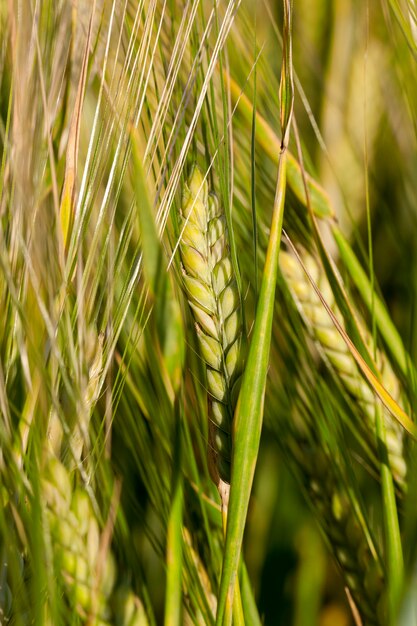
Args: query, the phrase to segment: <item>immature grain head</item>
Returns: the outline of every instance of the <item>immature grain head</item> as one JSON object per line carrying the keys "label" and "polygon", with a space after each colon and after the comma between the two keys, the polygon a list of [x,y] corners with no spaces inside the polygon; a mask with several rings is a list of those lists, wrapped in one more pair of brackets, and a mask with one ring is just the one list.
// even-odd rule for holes
{"label": "immature grain head", "polygon": [[[322,353],[350,395],[356,399],[371,433],[375,434],[375,396],[371,389],[361,376],[355,361],[312,286],[303,268],[294,256],[282,250],[280,257],[280,267],[293,298],[311,334],[318,344]],[[407,467],[403,447],[403,430],[384,408],[388,455],[392,473],[397,485],[401,491],[405,489]],[[339,321],[343,320],[334,298],[332,290],[325,273],[314,257],[302,250],[301,255],[304,265],[321,292],[325,300]],[[384,386],[395,399],[400,398],[400,385],[385,355],[379,349],[376,354],[376,363]],[[372,354],[372,339],[364,323],[357,314],[363,337]]]}
{"label": "immature grain head", "polygon": [[[99,563],[100,555],[100,530],[88,494],[82,488],[72,489],[69,473],[62,463],[52,455],[45,465],[42,482],[42,491],[43,499],[46,504],[46,513],[51,535],[56,567],[60,572],[68,600],[81,620],[94,617],[97,623],[106,623],[110,616],[108,603],[115,579],[115,561],[110,551],[105,555],[103,563]],[[101,569],[101,574],[98,578],[99,565]]]}
{"label": "immature grain head", "polygon": [[212,476],[216,483],[219,477],[225,482],[230,482],[230,467],[232,446],[231,435],[231,426],[242,370],[242,342],[243,330],[240,295],[233,269],[228,240],[228,232],[224,214],[215,195],[208,193],[208,186],[200,170],[195,166],[184,189],[182,204],[180,248],[184,288],[193,314],[202,357],[206,363],[207,383],[209,402],[209,456]]}

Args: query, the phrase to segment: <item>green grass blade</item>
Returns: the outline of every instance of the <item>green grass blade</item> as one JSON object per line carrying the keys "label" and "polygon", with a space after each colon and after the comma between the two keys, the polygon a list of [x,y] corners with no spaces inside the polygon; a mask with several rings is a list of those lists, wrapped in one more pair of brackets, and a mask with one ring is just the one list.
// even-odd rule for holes
{"label": "green grass blade", "polygon": [[223,624],[227,599],[232,601],[250,495],[258,451],[263,418],[263,408],[268,366],[278,261],[284,206],[286,174],[286,150],[281,155],[279,166],[277,190],[270,236],[252,338],[241,390],[234,417],[234,446],[232,466],[232,476],[229,509],[217,619],[218,626]]}
{"label": "green grass blade", "polygon": [[403,584],[404,574],[403,554],[402,549],[398,513],[395,496],[394,484],[387,454],[385,426],[381,406],[376,406],[376,434],[378,442],[379,454],[381,461],[381,488],[383,499],[383,510],[386,554],[388,587],[388,607],[389,625],[394,626],[397,622],[397,617]]}
{"label": "green grass blade", "polygon": [[249,577],[245,563],[242,560],[241,567],[241,579],[240,577],[242,600],[243,610],[246,621],[246,624],[251,624],[251,626],[261,626],[261,622],[255,600]]}
{"label": "green grass blade", "polygon": [[[380,471],[385,537],[385,546],[387,562],[388,586],[388,613],[389,623],[394,626],[397,622],[397,616],[404,576],[404,566],[398,510],[396,500],[393,474],[391,470],[388,453],[386,428],[381,405],[377,403],[375,411],[375,427],[378,445],[379,456],[381,463]],[[375,293],[374,258],[372,235],[372,226],[369,191],[368,149],[367,135],[365,131],[364,142],[365,166],[365,189],[369,263],[370,277],[370,291],[371,295],[370,310],[372,318],[372,329],[374,348],[373,356],[375,360],[377,347],[376,342]],[[367,23],[367,46],[369,35],[369,23]]]}
{"label": "green grass blade", "polygon": [[280,116],[282,135],[281,148],[288,146],[294,100],[294,90],[292,68],[292,47],[291,43],[292,17],[292,0],[284,0],[283,4],[284,12],[283,58],[281,73],[280,88],[279,92],[280,98]]}
{"label": "green grass blade", "polygon": [[165,600],[165,615],[164,626],[180,626],[182,622],[181,618],[182,600],[182,537],[183,515],[183,491],[181,471],[181,450],[180,446],[181,438],[180,434],[181,428],[181,420],[177,410],[176,427],[173,464],[174,472],[172,484],[172,500],[168,523],[167,540],[167,580]]}
{"label": "green grass blade", "polygon": [[267,372],[268,367],[279,253],[283,219],[286,182],[287,148],[291,124],[294,95],[293,87],[291,45],[291,27],[292,7],[290,2],[284,2],[284,44],[280,91],[280,114],[282,133],[279,155],[277,185],[270,234],[253,333],[241,389],[235,413],[233,426],[234,442],[232,465],[232,477],[222,574],[217,615],[217,625],[227,623],[230,619],[225,607],[232,605],[246,518],[258,452],[263,419],[263,411]]}
{"label": "green grass blade", "polygon": [[163,262],[162,256],[162,252],[153,214],[147,183],[139,148],[138,136],[136,132],[132,132],[131,139],[132,151],[135,179],[135,191],[139,221],[140,223],[142,248],[143,252],[143,265],[146,279],[152,295],[154,298],[158,294],[159,288],[158,282],[160,281],[163,274],[161,266]]}
{"label": "green grass blade", "polygon": [[131,139],[133,162],[135,178],[135,191],[142,242],[144,274],[154,306],[154,325],[153,329],[156,336],[151,337],[154,344],[150,346],[150,352],[155,359],[158,353],[157,345],[160,349],[159,368],[165,379],[166,387],[172,402],[180,386],[185,353],[184,331],[180,307],[174,293],[171,278],[167,272],[167,262],[161,242],[159,238],[152,209],[146,178],[138,147],[137,135],[133,132]]}
{"label": "green grass blade", "polygon": [[256,127],[256,98],[257,94],[256,89],[257,74],[256,69],[256,38],[255,36],[254,53],[255,62],[254,67],[254,87],[252,107],[252,118],[251,141],[251,200],[252,216],[253,238],[254,269],[255,281],[255,299],[258,295],[258,237],[257,226],[256,203],[256,176],[255,157]]}
{"label": "green grass blade", "polygon": [[226,622],[226,606],[233,604],[234,592],[247,513],[259,447],[263,418],[264,400],[268,368],[279,254],[283,220],[286,185],[287,148],[290,131],[294,97],[292,67],[291,37],[292,7],[291,3],[284,0],[284,53],[280,92],[281,97],[280,114],[282,129],[282,142],[280,148],[276,192],[269,239],[251,343],[233,423],[233,443],[232,476],[223,562],[216,622],[217,626],[228,625],[229,615]]}

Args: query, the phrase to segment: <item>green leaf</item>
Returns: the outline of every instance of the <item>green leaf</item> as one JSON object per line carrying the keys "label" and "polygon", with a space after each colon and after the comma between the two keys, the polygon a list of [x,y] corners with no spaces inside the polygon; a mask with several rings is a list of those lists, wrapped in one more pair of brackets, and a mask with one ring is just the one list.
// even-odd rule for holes
{"label": "green leaf", "polygon": [[165,615],[164,626],[181,626],[182,592],[182,535],[183,513],[183,491],[181,469],[181,421],[179,411],[179,405],[176,401],[176,422],[173,465],[172,495],[171,506],[168,523],[167,536],[167,549],[166,553],[167,569],[167,581],[165,599]]}
{"label": "green leaf", "polygon": [[222,572],[216,621],[217,626],[230,626],[231,614],[225,609],[233,604],[234,595],[244,531],[258,453],[263,420],[264,401],[268,369],[279,255],[283,220],[286,185],[287,148],[293,109],[292,49],[291,26],[292,7],[290,2],[284,1],[284,53],[280,92],[281,96],[280,113],[283,134],[279,158],[276,191],[269,239],[253,331],[248,357],[233,421],[233,443],[231,484]]}
{"label": "green leaf", "polygon": [[160,352],[159,365],[161,369],[161,374],[165,380],[168,394],[173,402],[175,396],[179,389],[182,377],[182,371],[185,355],[185,345],[184,332],[181,312],[178,300],[175,296],[172,279],[167,269],[167,262],[161,242],[159,238],[156,226],[145,175],[139,151],[137,136],[135,130],[131,135],[131,141],[135,179],[134,184],[141,234],[144,274],[150,293],[154,307],[153,330],[153,340],[159,342],[152,345],[151,337],[150,349],[152,360],[159,357],[156,353]]}
{"label": "green leaf", "polygon": [[251,343],[241,389],[234,417],[233,432],[233,446],[232,474],[227,527],[217,617],[217,626],[224,624],[226,605],[232,604],[244,530],[258,452],[263,418],[263,411],[271,336],[278,262],[284,208],[286,173],[286,150],[281,153],[279,164],[277,190],[268,247]]}

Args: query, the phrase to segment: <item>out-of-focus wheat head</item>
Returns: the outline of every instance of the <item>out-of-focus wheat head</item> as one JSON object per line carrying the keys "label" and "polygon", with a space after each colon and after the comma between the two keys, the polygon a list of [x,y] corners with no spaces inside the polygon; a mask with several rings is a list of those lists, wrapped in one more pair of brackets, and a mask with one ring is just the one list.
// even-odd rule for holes
{"label": "out-of-focus wheat head", "polygon": [[[292,254],[282,251],[280,257],[280,267],[289,289],[309,331],[321,349],[322,353],[334,372],[339,378],[347,392],[356,399],[368,426],[370,432],[375,438],[375,395],[360,374],[354,359],[321,302],[302,266]],[[402,492],[406,487],[407,464],[405,459],[403,441],[404,437],[402,428],[390,415],[387,410],[383,408],[387,437],[387,446],[389,460],[394,479]],[[301,256],[304,265],[329,306],[338,319],[342,319],[334,298],[331,288],[324,271],[313,256],[303,250]],[[376,355],[376,363],[384,386],[394,399],[399,399],[401,394],[400,384],[391,367],[386,355],[378,349]],[[364,322],[360,321],[361,329],[366,343],[372,354],[372,341]]]}

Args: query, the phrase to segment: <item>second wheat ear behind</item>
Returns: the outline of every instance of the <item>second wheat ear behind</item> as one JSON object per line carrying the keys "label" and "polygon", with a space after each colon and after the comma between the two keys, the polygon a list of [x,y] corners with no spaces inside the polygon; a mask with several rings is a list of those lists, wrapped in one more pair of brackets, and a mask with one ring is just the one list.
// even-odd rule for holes
{"label": "second wheat ear behind", "polygon": [[220,480],[230,484],[232,445],[232,421],[238,395],[243,367],[243,327],[240,295],[233,269],[225,216],[216,196],[209,192],[207,183],[201,171],[195,165],[183,192],[180,225],[180,249],[184,289],[194,318],[201,356],[205,363],[207,385],[209,430],[208,453],[210,473],[216,485]]}
{"label": "second wheat ear behind", "polygon": [[[371,437],[372,444],[376,447],[375,430],[375,411],[376,401],[373,391],[363,379],[353,357],[314,290],[307,275],[302,266],[292,254],[282,251],[280,255],[280,268],[287,285],[310,334],[316,342],[322,355],[331,368],[335,376],[339,378],[344,388],[356,402],[356,406],[363,418],[366,427]],[[386,431],[387,452],[391,470],[399,493],[404,494],[407,490],[407,464],[404,451],[404,430],[391,416],[384,407],[383,412]],[[305,267],[323,295],[326,301],[338,319],[342,318],[326,275],[318,260],[304,250],[300,250],[300,254]],[[387,357],[381,350],[377,350],[375,360],[384,386],[395,400],[401,397],[401,387]],[[366,344],[371,354],[373,349],[373,339],[359,313],[355,312],[357,320]]]}

